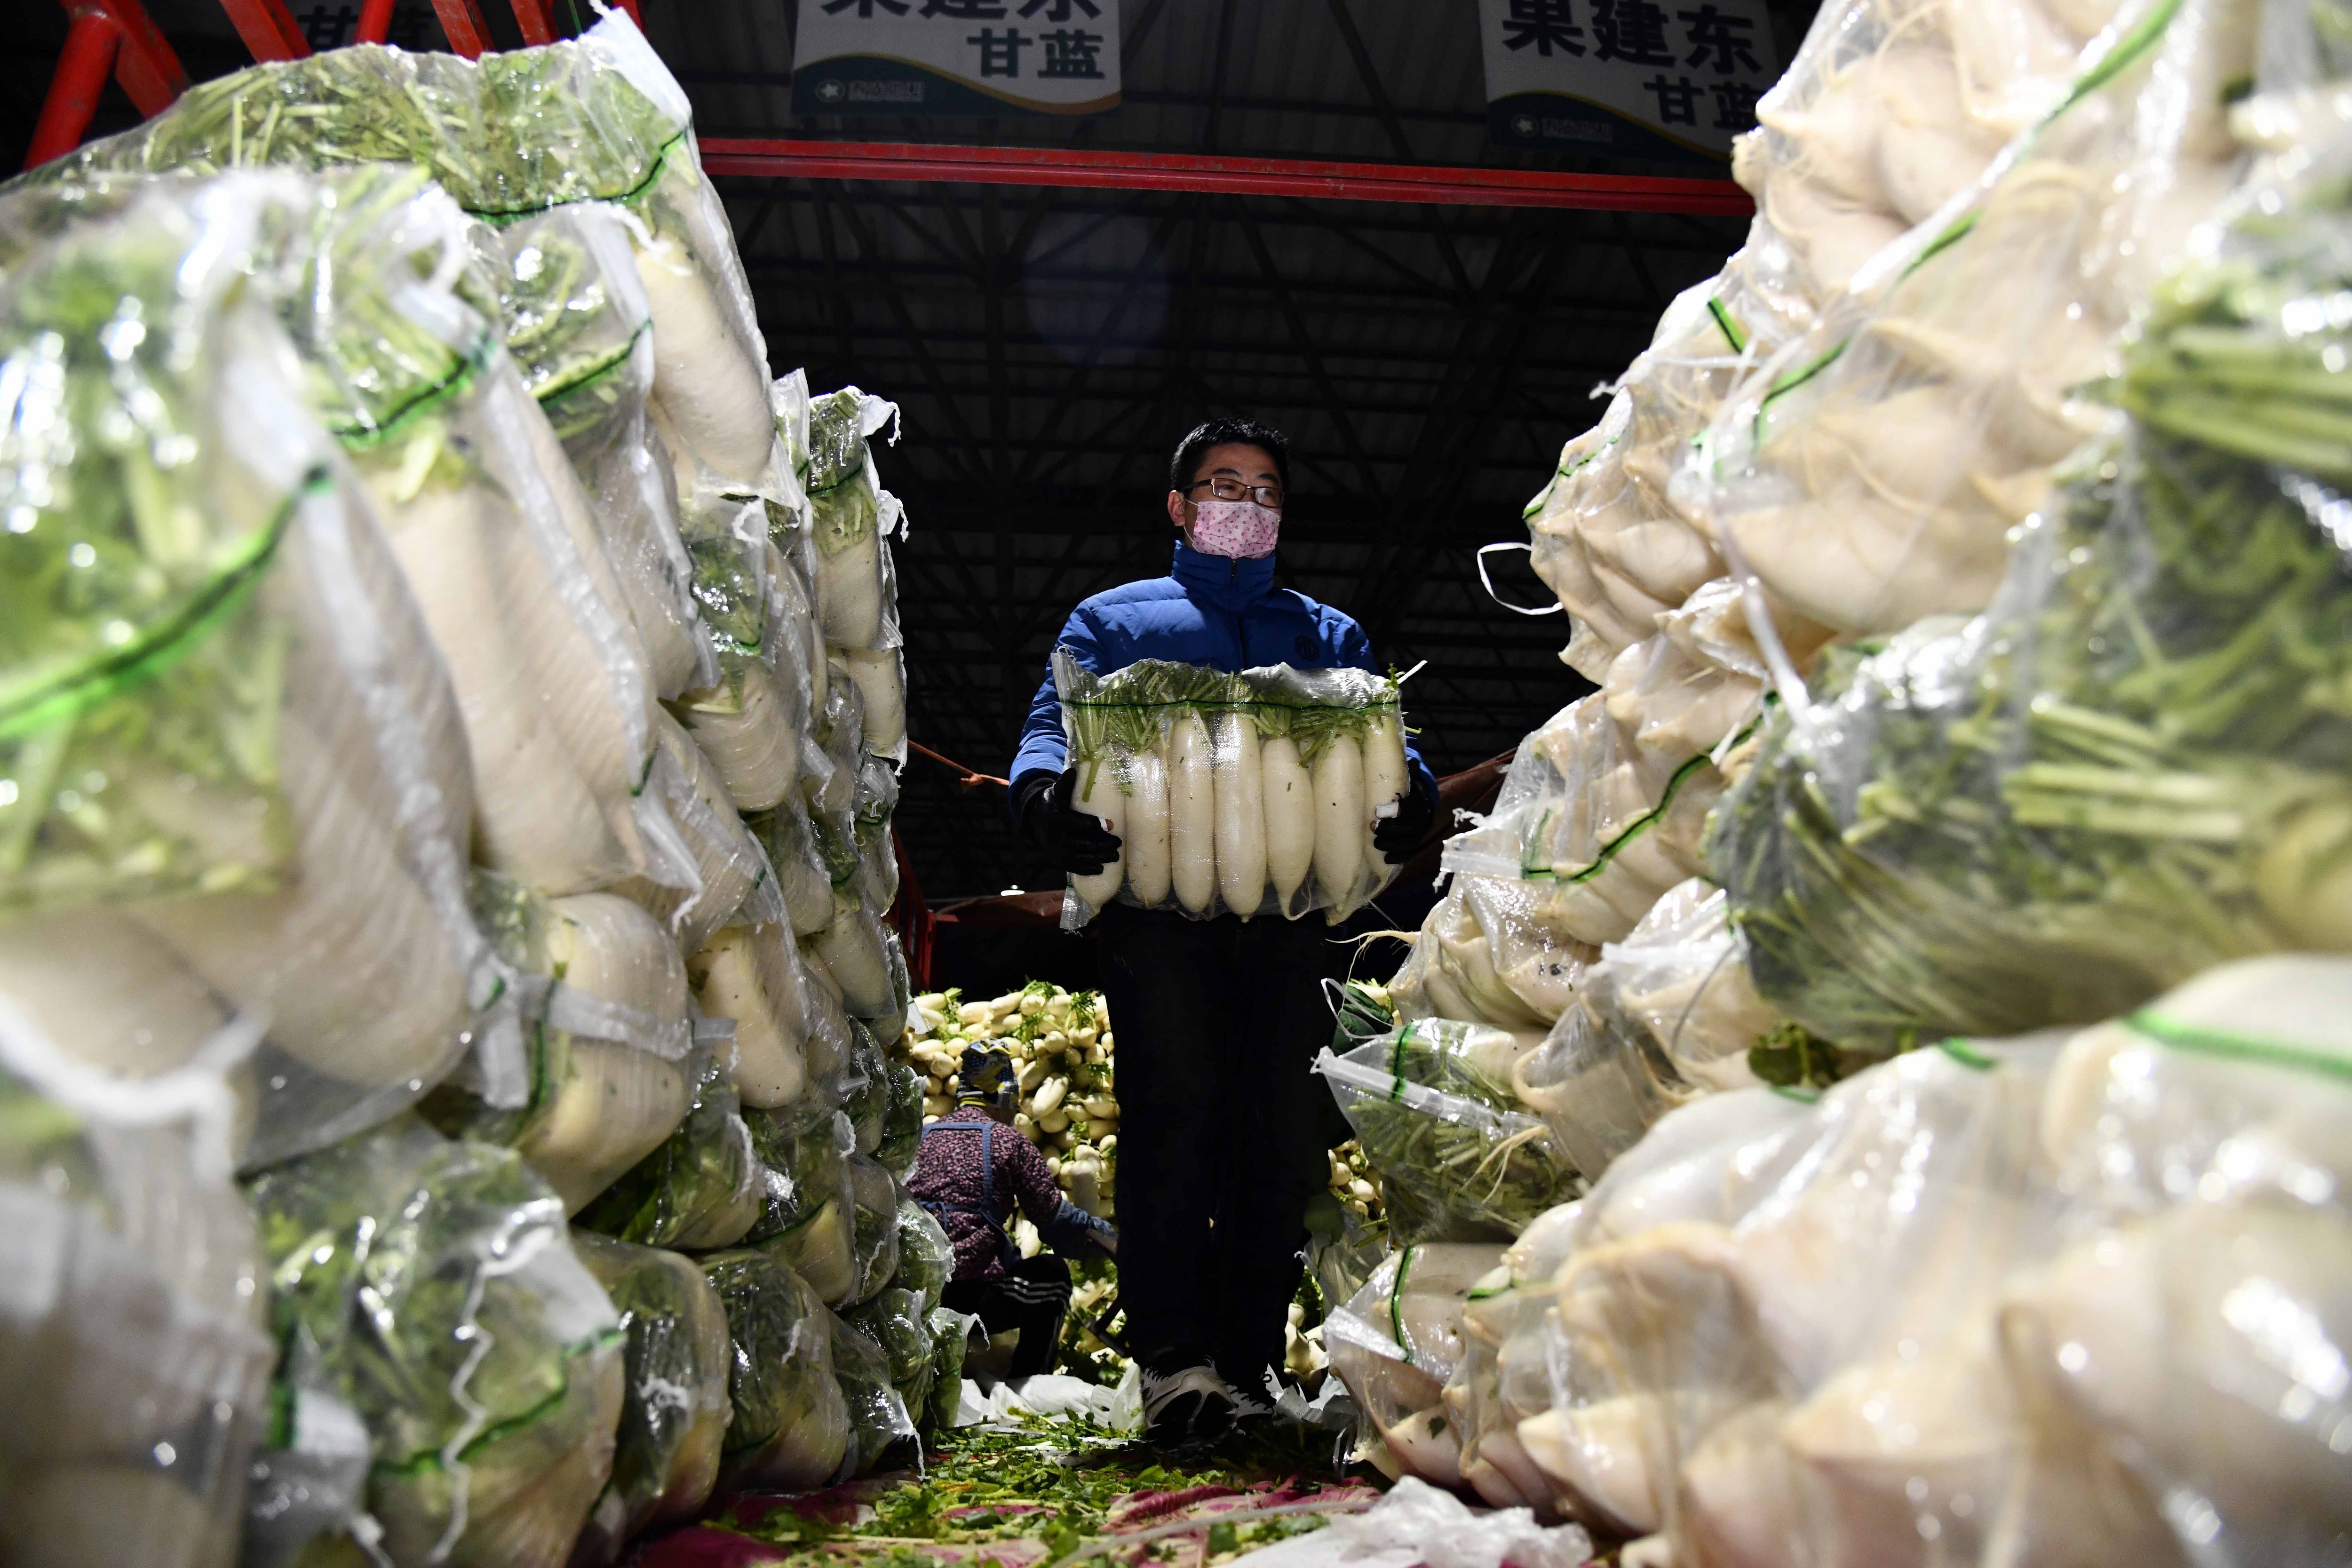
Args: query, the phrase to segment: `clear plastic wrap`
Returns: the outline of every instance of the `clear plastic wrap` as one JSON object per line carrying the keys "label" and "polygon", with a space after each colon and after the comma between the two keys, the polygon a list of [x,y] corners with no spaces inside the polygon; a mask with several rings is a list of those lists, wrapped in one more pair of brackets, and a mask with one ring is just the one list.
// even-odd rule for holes
{"label": "clear plastic wrap", "polygon": [[870,1301],[845,1311],[844,1318],[882,1348],[887,1362],[889,1380],[910,1415],[919,1417],[927,1408],[933,1373],[931,1336],[926,1319],[929,1310],[919,1292],[892,1285],[878,1291]]}
{"label": "clear plastic wrap", "polygon": [[1572,1001],[1596,951],[1585,943],[1556,936],[1535,918],[1544,897],[1536,884],[1460,873],[1426,919],[1403,965],[1391,983],[1391,994],[1403,1016],[1443,1017],[1478,1022],[1511,1031],[1530,1049]]}
{"label": "clear plastic wrap", "polygon": [[1318,909],[1335,925],[1384,888],[1394,872],[1370,838],[1377,816],[1410,788],[1397,681],[1353,668],[1299,670],[1278,665],[1234,673],[1144,659],[1100,678],[1083,670],[1066,650],[1055,650],[1053,666],[1072,763],[1079,772],[1076,805],[1108,821],[1123,843],[1120,857],[1100,873],[1070,879],[1063,916],[1064,929],[1079,929],[1110,899],[1147,908],[1175,908],[1196,919],[1228,913],[1297,919]]}
{"label": "clear plastic wrap", "polygon": [[804,943],[804,952],[832,982],[850,1016],[896,1025],[903,1019],[911,996],[904,959],[895,934],[861,901],[836,890],[834,919]]}
{"label": "clear plastic wrap", "polygon": [[579,202],[483,232],[494,237],[499,317],[507,347],[589,496],[627,608],[647,650],[649,673],[658,695],[668,697],[715,679],[715,648],[694,604],[669,455],[646,416],[656,368],[650,305],[632,258],[629,219],[614,207]]}
{"label": "clear plastic wrap", "polygon": [[878,1162],[900,1183],[910,1177],[918,1162],[924,1111],[925,1075],[909,1063],[893,1061],[888,1067],[883,1136],[874,1152]]}
{"label": "clear plastic wrap", "polygon": [[[312,200],[299,182],[257,176],[203,184],[176,182],[131,193],[116,213],[67,224],[9,269],[0,294],[0,353],[26,387],[0,431],[0,494],[16,522],[0,545],[1,574],[14,584],[0,702],[0,993],[86,1065],[140,1079],[181,1066],[237,1011],[269,1016],[268,1037],[238,1074],[255,1105],[243,1158],[256,1164],[333,1141],[406,1105],[448,1069],[497,981],[488,949],[465,911],[465,849],[474,798],[456,695],[366,499],[299,395],[303,371],[265,309],[238,303],[261,229]],[[123,420],[150,433],[129,446],[106,434]],[[119,308],[140,315],[136,337],[111,325]],[[52,194],[34,191],[16,202],[54,210]]]}
{"label": "clear plastic wrap", "polygon": [[871,1157],[877,1151],[883,1137],[889,1097],[888,1063],[881,1042],[862,1020],[851,1019],[851,1050],[843,1081],[844,1096],[841,1107],[851,1124],[856,1152]]}
{"label": "clear plastic wrap", "polygon": [[[879,485],[870,450],[871,438],[889,428],[895,440],[898,406],[850,386],[810,400],[806,413],[808,462],[803,479],[814,514],[815,602],[826,645],[842,650],[886,650],[898,643],[894,588],[888,567],[887,536],[905,530],[904,508]],[[898,756],[903,760],[903,689],[892,707],[898,720]],[[886,672],[878,660],[867,673],[879,681]],[[877,744],[877,754],[889,754],[889,746]]]}
{"label": "clear plastic wrap", "polygon": [[800,1100],[813,1081],[830,1087],[826,1068],[846,1050],[846,1023],[828,1005],[829,995],[813,980],[784,924],[725,926],[687,960],[698,1005],[705,1014],[734,1020],[736,1031],[730,1070],[746,1106],[772,1109]]}
{"label": "clear plastic wrap", "polygon": [[[2078,73],[2024,79],[2039,117],[1989,169],[1976,152],[1937,163],[1932,214],[1874,261],[1846,298],[1808,333],[1758,364],[1718,411],[1689,490],[1736,565],[1801,615],[1847,636],[1893,633],[1928,615],[1983,609],[2002,577],[2008,532],[2048,499],[2051,466],[2099,427],[2102,412],[2069,399],[2073,389],[2108,368],[2114,339],[2231,178],[2237,150],[2225,127],[2228,100],[2252,70],[2257,8],[2250,0],[2139,0],[2092,45]],[[1847,75],[1930,103],[1916,79],[1938,74],[1923,50],[1895,46]],[[1837,110],[1816,104],[1788,118],[1810,122],[1859,110],[1872,89],[1839,85]],[[1809,152],[1841,159],[1847,150],[1824,124],[1805,137]],[[1881,152],[1911,134],[1899,114],[1883,122]],[[1767,184],[1763,211],[1776,215],[1777,181]],[[1990,7],[2020,17],[2039,13],[2022,5]],[[2062,61],[2074,41],[2053,27]]]}
{"label": "clear plastic wrap", "polygon": [[892,1283],[917,1292],[922,1299],[925,1314],[938,1308],[946,1285],[952,1279],[955,1264],[952,1246],[939,1220],[902,1191],[898,1201],[898,1268]]}
{"label": "clear plastic wrap", "polygon": [[765,1196],[765,1172],[755,1151],[722,1050],[699,1055],[692,1105],[670,1137],[586,1206],[576,1218],[581,1226],[648,1247],[699,1250],[730,1247],[740,1241],[761,1217]]}
{"label": "clear plastic wrap", "polygon": [[2131,412],[2129,428],[2080,456],[2051,508],[2021,529],[1999,600],[1969,623],[1931,622],[1821,671],[1806,713],[1776,712],[1751,769],[1717,813],[1707,848],[1711,874],[1729,891],[1759,994],[1824,1038],[1868,1053],[1953,1032],[1989,1035],[2113,1015],[2216,961],[2271,949],[2338,949],[2352,942],[2340,853],[2352,811],[2340,780],[2352,741],[2338,702],[2351,607],[2334,510],[2347,471],[2333,432],[2343,332],[2309,311],[2345,285],[2343,174],[2352,148],[2342,121],[2310,126],[2305,147],[2252,183],[2199,243],[2197,258],[2165,283],[2107,395]]}
{"label": "clear plastic wrap", "polygon": [[694,740],[666,710],[654,715],[655,759],[645,788],[661,800],[692,858],[698,889],[664,887],[645,878],[630,879],[614,888],[661,919],[684,951],[697,952],[722,927],[740,918],[746,924],[772,924],[785,918],[784,905],[764,848],[739,814],[713,764]]}
{"label": "clear plastic wrap", "polygon": [[1327,1079],[1370,1160],[1381,1174],[1392,1239],[1402,1242],[1507,1239],[1535,1216],[1576,1194],[1577,1177],[1557,1152],[1551,1130],[1519,1103],[1509,1086],[1518,1042],[1506,1032],[1450,1020],[1420,1020],[1339,1057],[1324,1051],[1313,1068]]}
{"label": "clear plastic wrap", "polygon": [[933,1433],[953,1429],[958,1424],[963,1384],[962,1373],[971,1335],[980,1327],[979,1318],[941,1307],[929,1312],[927,1321],[931,1336],[933,1351],[931,1390],[921,1424]]}
{"label": "clear plastic wrap", "polygon": [[870,1335],[837,1314],[827,1312],[832,1338],[835,1377],[848,1412],[851,1438],[840,1472],[845,1477],[869,1475],[880,1469],[890,1454],[903,1440],[919,1440],[917,1427],[901,1395],[891,1382],[889,1355]]}
{"label": "clear plastic wrap", "polygon": [[406,1117],[346,1143],[268,1170],[249,1188],[268,1258],[283,1347],[279,1375],[298,1401],[311,1393],[346,1404],[365,1424],[373,1454],[364,1503],[373,1524],[352,1520],[345,1529],[376,1542],[394,1561],[560,1567],[610,1474],[625,1391],[624,1341],[612,1303],[571,1247],[560,1200],[508,1150],[447,1140]]}
{"label": "clear plastic wrap", "polygon": [[1345,1384],[1379,1447],[1373,1458],[1393,1475],[1409,1473],[1444,1486],[1459,1485],[1460,1438],[1444,1405],[1444,1388],[1464,1359],[1461,1311],[1478,1283],[1496,1268],[1502,1253],[1499,1246],[1477,1244],[1408,1246],[1388,1256],[1347,1305],[1331,1310],[1323,1327],[1333,1373]]}
{"label": "clear plastic wrap", "polygon": [[468,212],[492,224],[510,223],[573,202],[614,201],[635,217],[634,257],[654,321],[654,397],[677,440],[672,452],[749,485],[767,468],[774,441],[762,341],[725,212],[698,160],[687,95],[625,15],[607,14],[578,38],[471,59],[364,45],[252,68],[201,85],[143,126],[81,149],[50,168],[69,179],[89,169],[211,170],[236,163],[289,163],[310,168],[357,163],[406,163],[429,171]]}
{"label": "clear plastic wrap", "polygon": [[575,1230],[573,1247],[613,1300],[625,1340],[625,1390],[612,1478],[593,1510],[569,1561],[569,1568],[596,1568],[614,1561],[630,1537],[658,1524],[690,1519],[699,1512],[716,1484],[731,1418],[730,1383],[732,1345],[726,1307],[698,1264],[676,1253],[638,1247]]}
{"label": "clear plastic wrap", "polygon": [[833,919],[832,874],[821,854],[806,801],[796,794],[770,812],[747,818],[747,825],[761,841],[776,873],[780,894],[795,937],[804,939],[824,929]]}
{"label": "clear plastic wrap", "polygon": [[856,1299],[863,1280],[856,1233],[857,1200],[848,1164],[855,1146],[845,1116],[822,1105],[805,1104],[782,1110],[749,1112],[745,1119],[764,1171],[761,1214],[744,1239],[790,1267],[830,1305],[844,1305]]}
{"label": "clear plastic wrap", "polygon": [[0,1399],[10,1417],[0,1441],[0,1555],[13,1563],[66,1568],[100,1562],[142,1562],[174,1568],[226,1568],[236,1562],[247,1485],[247,1457],[268,1415],[268,1380],[276,1352],[265,1330],[263,1271],[251,1218],[230,1177],[236,1098],[216,1064],[194,1065],[128,1088],[81,1067],[15,1011],[0,1005]]}
{"label": "clear plastic wrap", "polygon": [[478,919],[514,976],[500,1006],[512,1005],[523,1035],[528,1089],[520,1106],[496,1105],[477,1073],[461,1073],[428,1095],[419,1109],[448,1135],[514,1147],[575,1213],[667,1139],[692,1107],[696,1071],[686,971],[677,947],[652,915],[614,893],[589,893],[549,900],[494,873],[476,872],[473,902]]}
{"label": "clear plastic wrap", "polygon": [[703,1269],[725,1308],[732,1345],[730,1390],[733,1409],[719,1484],[724,1493],[746,1489],[804,1490],[822,1485],[840,1470],[853,1440],[853,1426],[835,1374],[834,1321],[814,1290],[789,1268],[760,1250],[734,1250],[702,1258]]}
{"label": "clear plastic wrap", "polygon": [[695,595],[715,643],[717,677],[711,685],[682,693],[671,707],[709,759],[735,805],[744,814],[771,810],[789,796],[801,777],[801,735],[810,720],[808,689],[786,610],[791,570],[769,541],[768,510],[761,498],[698,489],[685,502],[683,525]]}

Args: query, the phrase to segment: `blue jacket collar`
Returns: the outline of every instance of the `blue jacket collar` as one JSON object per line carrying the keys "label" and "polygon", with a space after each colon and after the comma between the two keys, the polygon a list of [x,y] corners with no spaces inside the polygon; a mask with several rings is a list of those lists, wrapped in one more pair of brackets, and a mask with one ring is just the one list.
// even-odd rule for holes
{"label": "blue jacket collar", "polygon": [[1180,539],[1175,543],[1172,576],[1193,597],[1229,611],[1239,611],[1273,592],[1276,556],[1272,553],[1257,559],[1237,561],[1198,552]]}

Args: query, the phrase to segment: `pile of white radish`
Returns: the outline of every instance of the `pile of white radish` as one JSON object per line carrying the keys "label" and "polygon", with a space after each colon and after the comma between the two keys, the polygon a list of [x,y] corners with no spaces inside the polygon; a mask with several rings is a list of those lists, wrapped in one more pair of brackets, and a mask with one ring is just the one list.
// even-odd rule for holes
{"label": "pile of white radish", "polygon": [[1376,822],[1411,785],[1396,682],[1360,669],[1298,670],[1277,665],[1234,674],[1147,659],[1101,678],[1079,668],[1066,649],[1053,658],[1072,764],[1078,769],[1077,805],[1100,818],[1121,841],[1121,855],[1099,873],[1071,878],[1063,924],[1075,930],[1115,898],[1145,908],[1173,908],[1198,919],[1225,913],[1297,919],[1318,909],[1335,925],[1383,889],[1392,870],[1372,842]]}

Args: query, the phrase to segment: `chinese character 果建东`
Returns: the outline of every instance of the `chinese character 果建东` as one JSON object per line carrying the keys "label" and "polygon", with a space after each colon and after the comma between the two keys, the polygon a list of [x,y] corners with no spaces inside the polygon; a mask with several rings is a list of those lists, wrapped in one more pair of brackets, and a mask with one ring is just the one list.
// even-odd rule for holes
{"label": "chinese character \u679c\u5efa\u4e1c", "polygon": [[1015,78],[1019,77],[1020,51],[1034,41],[1009,26],[1001,37],[994,28],[985,28],[965,40],[980,48],[979,74],[982,79],[999,76]]}
{"label": "chinese character \u679c\u5efa\u4e1c", "polygon": [[1686,76],[1670,81],[1661,73],[1642,84],[1643,89],[1653,92],[1658,100],[1658,116],[1660,125],[1682,124],[1695,126],[1697,122],[1697,100],[1701,88]]}
{"label": "chinese character \u679c\u5efa\u4e1c", "polygon": [[1104,79],[1099,61],[1099,52],[1106,40],[1105,35],[1070,28],[1045,32],[1039,36],[1045,51],[1037,74],[1041,78]]}
{"label": "chinese character \u679c\u5efa\u4e1c", "polygon": [[1692,49],[1682,63],[1696,67],[1713,58],[1710,68],[1718,75],[1730,75],[1741,69],[1759,73],[1763,68],[1751,51],[1751,19],[1724,15],[1712,4],[1701,3],[1696,11],[1680,11],[1675,14],[1685,26],[1685,37]]}
{"label": "chinese character \u679c\u5efa\u4e1c", "polygon": [[1592,0],[1592,30],[1595,41],[1594,58],[1600,61],[1622,60],[1631,63],[1661,66],[1678,63],[1666,37],[1668,17],[1663,7],[1648,0]]}
{"label": "chinese character \u679c\u5efa\u4e1c", "polygon": [[1584,30],[1573,23],[1572,0],[1510,0],[1504,26],[1505,47],[1515,51],[1532,46],[1545,58],[1549,58],[1556,47],[1567,55],[1580,57],[1587,52],[1583,43]]}

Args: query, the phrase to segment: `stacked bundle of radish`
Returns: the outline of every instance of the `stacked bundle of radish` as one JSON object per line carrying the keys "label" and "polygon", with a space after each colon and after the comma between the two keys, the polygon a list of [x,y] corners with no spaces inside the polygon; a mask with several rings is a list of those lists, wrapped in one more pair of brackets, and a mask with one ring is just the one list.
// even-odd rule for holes
{"label": "stacked bundle of radish", "polygon": [[1121,856],[1100,872],[1070,879],[1063,916],[1065,929],[1079,929],[1113,898],[1139,907],[1176,909],[1195,919],[1224,913],[1296,919],[1315,910],[1335,925],[1381,890],[1393,871],[1371,840],[1377,812],[1409,787],[1397,681],[1358,668],[1300,670],[1277,665],[1234,673],[1145,659],[1100,678],[1080,668],[1066,650],[1057,650],[1052,665],[1078,781],[1076,805],[1107,821],[1122,841]]}

